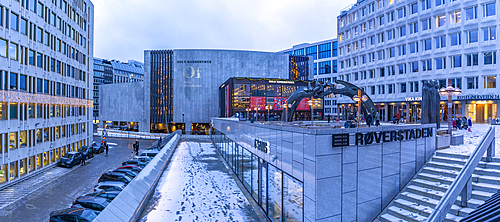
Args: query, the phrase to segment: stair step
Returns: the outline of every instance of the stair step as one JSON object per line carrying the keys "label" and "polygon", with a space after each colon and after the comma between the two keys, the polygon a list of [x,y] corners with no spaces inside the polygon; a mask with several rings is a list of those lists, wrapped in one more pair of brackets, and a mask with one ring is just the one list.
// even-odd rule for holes
{"label": "stair step", "polygon": [[445,219],[444,222],[458,222],[464,217],[448,214],[447,214]]}
{"label": "stair step", "polygon": [[401,198],[410,202],[414,202],[419,204],[422,205],[429,207],[433,209],[435,208],[439,201],[439,200],[434,199],[417,194],[405,191],[401,193],[400,198]]}
{"label": "stair step", "polygon": [[436,151],[436,155],[434,156],[447,157],[461,159],[465,159],[469,158],[469,155],[460,154],[452,153],[441,151]]}
{"label": "stair step", "polygon": [[467,158],[461,158],[447,157],[437,156],[433,156],[431,160],[433,162],[438,162],[452,164],[457,164],[463,166],[466,162],[468,160],[468,156]]}
{"label": "stair step", "polygon": [[460,211],[460,212],[459,216],[464,217],[468,216],[471,212],[475,210],[476,209],[465,207],[467,208],[462,208]]}
{"label": "stair step", "polygon": [[445,195],[445,192],[443,192],[431,189],[421,187],[413,185],[409,185],[408,187],[407,185],[408,192],[411,192],[416,194],[434,199],[439,200]]}
{"label": "stair step", "polygon": [[472,179],[473,182],[482,183],[486,183],[491,184],[500,185],[500,177],[489,176],[481,175],[477,175],[473,174]]}
{"label": "stair step", "polygon": [[500,185],[491,184],[487,183],[480,183],[472,182],[473,190],[482,191],[492,193],[498,192],[496,191],[500,190]]}
{"label": "stair step", "polygon": [[481,175],[489,176],[500,177],[500,170],[496,169],[491,169],[478,167],[474,170],[474,174]]}
{"label": "stair step", "polygon": [[406,222],[406,221],[395,216],[388,214],[385,214],[381,215],[379,219],[383,222]]}
{"label": "stair step", "polygon": [[446,177],[441,175],[431,174],[422,172],[417,175],[417,178],[425,180],[437,182],[441,182],[443,184],[451,185],[451,184],[454,180],[454,178]]}
{"label": "stair step", "polygon": [[405,210],[401,208],[394,206],[392,206],[388,208],[388,213],[394,216],[402,219],[407,221],[414,222],[422,222],[427,220],[427,218],[420,215],[416,213]]}
{"label": "stair step", "polygon": [[478,167],[489,169],[495,169],[500,170],[500,162],[485,162],[481,161],[480,163],[479,161]]}
{"label": "stair step", "polygon": [[487,192],[475,190],[472,190],[472,198],[479,200],[485,201],[491,197],[494,193]]}
{"label": "stair step", "polygon": [[402,199],[396,199],[394,202],[394,206],[396,206],[402,209],[419,214],[420,215],[427,217],[432,213],[433,209],[433,208],[413,202]]}
{"label": "stair step", "polygon": [[443,192],[445,192],[449,189],[450,185],[448,184],[444,184],[440,182],[438,182],[426,180],[416,178],[416,179],[413,180],[412,183],[418,186],[431,189],[437,190]]}
{"label": "stair step", "polygon": [[438,169],[447,170],[453,170],[459,172],[463,167],[462,165],[446,163],[438,162],[429,162],[426,166],[426,167],[430,167]]}

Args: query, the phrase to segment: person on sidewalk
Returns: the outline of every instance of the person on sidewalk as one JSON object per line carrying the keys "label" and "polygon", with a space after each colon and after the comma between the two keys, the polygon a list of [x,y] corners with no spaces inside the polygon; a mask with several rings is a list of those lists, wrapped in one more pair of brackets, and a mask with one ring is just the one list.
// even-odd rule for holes
{"label": "person on sidewalk", "polygon": [[400,123],[401,115],[399,112],[397,113],[396,114],[396,123],[399,124]]}
{"label": "person on sidewalk", "polygon": [[82,166],[86,166],[85,165],[86,156],[84,152],[82,152],[82,156],[81,163]]}
{"label": "person on sidewalk", "polygon": [[366,117],[366,123],[369,128],[373,120],[373,118],[371,114],[372,113],[368,113],[368,115]]}
{"label": "person on sidewalk", "polygon": [[103,143],[105,148],[106,156],[108,156],[108,148],[109,148],[106,142]]}
{"label": "person on sidewalk", "polygon": [[375,126],[379,127],[380,125],[380,116],[379,112],[377,112],[375,118]]}
{"label": "person on sidewalk", "polygon": [[471,132],[472,122],[470,117],[468,120],[468,132]]}

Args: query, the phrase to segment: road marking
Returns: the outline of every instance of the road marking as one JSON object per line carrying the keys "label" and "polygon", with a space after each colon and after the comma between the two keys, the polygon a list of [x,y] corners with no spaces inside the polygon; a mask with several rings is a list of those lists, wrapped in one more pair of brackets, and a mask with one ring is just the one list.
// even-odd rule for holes
{"label": "road marking", "polygon": [[115,145],[115,146],[119,144],[114,143],[110,143],[112,142],[106,144],[111,145]]}

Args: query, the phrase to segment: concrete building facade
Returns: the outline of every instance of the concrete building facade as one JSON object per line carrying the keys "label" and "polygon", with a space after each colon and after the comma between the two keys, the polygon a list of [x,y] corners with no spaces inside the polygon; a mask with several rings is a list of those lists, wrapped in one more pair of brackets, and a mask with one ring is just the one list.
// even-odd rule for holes
{"label": "concrete building facade", "polygon": [[[390,120],[397,112],[410,121],[420,121],[423,80],[435,79],[439,81],[441,87],[453,86],[462,90],[461,96],[453,97],[452,117],[467,117],[478,123],[488,122],[498,117],[498,109],[500,89],[497,85],[498,70],[497,53],[500,43],[496,36],[500,10],[495,1],[436,1],[426,0],[422,1],[402,0],[362,0],[342,10],[338,20],[339,73],[338,78],[362,87],[375,103],[384,120]],[[441,108],[441,121],[447,121],[447,110],[446,97],[442,97]],[[343,104],[344,110],[352,110],[352,100],[343,96],[338,102]]]}
{"label": "concrete building facade", "polygon": [[0,180],[0,186],[8,184],[54,163],[67,152],[77,150],[82,146],[92,143],[91,130],[92,122],[92,70],[94,23],[94,10],[91,0],[61,0],[55,1],[39,0],[11,1],[0,0],[0,10],[2,17],[0,21]]}

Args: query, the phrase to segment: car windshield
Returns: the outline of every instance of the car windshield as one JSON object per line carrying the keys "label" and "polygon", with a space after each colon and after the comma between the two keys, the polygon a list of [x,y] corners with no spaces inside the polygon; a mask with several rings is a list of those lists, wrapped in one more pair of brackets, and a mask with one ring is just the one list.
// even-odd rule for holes
{"label": "car windshield", "polygon": [[66,158],[73,158],[75,155],[76,154],[72,154],[68,153],[63,156]]}

